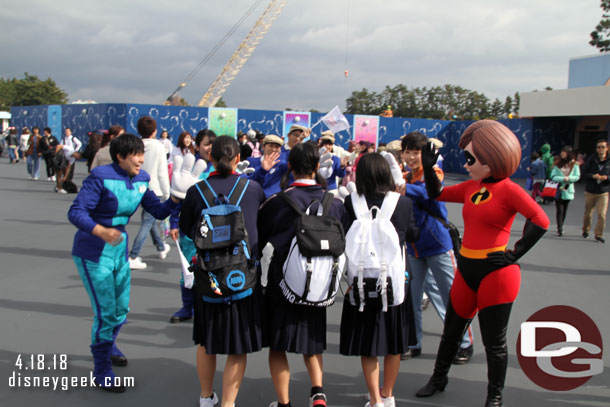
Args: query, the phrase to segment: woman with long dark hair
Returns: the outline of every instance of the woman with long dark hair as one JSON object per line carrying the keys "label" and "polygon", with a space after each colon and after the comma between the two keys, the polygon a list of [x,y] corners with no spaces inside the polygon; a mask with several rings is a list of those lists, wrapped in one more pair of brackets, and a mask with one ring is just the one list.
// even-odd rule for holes
{"label": "woman with long dark hair", "polygon": [[[202,285],[210,282],[195,280],[195,295],[193,339],[197,347],[197,370],[201,387],[200,400],[200,407],[213,407],[218,401],[218,397],[213,390],[213,380],[216,369],[216,354],[227,354],[226,364],[224,368],[222,390],[222,405],[233,405],[237,396],[244,375],[248,353],[256,352],[262,348],[261,316],[262,294],[258,282],[252,294],[242,299],[226,302],[203,302]],[[239,178],[235,171],[240,158],[238,144],[233,138],[226,136],[216,138],[211,150],[211,161],[216,170],[209,175],[206,181],[218,196],[229,197]],[[258,241],[257,222],[259,206],[264,199],[263,190],[257,183],[250,181],[245,188],[239,205],[241,209],[252,253],[258,253]],[[187,193],[180,213],[179,228],[182,233],[194,239],[199,230],[197,221],[202,210],[207,207],[202,196],[197,188],[190,188]]]}
{"label": "woman with long dark hair", "polygon": [[[406,292],[402,304],[389,307],[385,313],[378,305],[365,305],[363,312],[359,312],[358,306],[351,303],[354,292],[358,288],[352,286],[343,303],[340,333],[340,354],[352,356],[360,356],[364,378],[367,386],[370,400],[364,407],[395,406],[393,391],[400,365],[400,355],[407,352],[409,344],[416,343],[411,298]],[[379,153],[368,153],[361,157],[356,172],[356,193],[365,199],[368,208],[376,207],[381,208],[385,199],[389,198],[396,188],[388,163]],[[398,196],[396,205],[390,220],[396,231],[400,247],[404,248],[407,242],[415,242],[419,236],[419,229],[414,219],[411,199],[404,196]],[[345,198],[345,207],[349,218],[347,230],[357,218],[351,194]],[[383,385],[380,389],[378,356],[384,356]],[[403,282],[403,290],[407,289]]]}
{"label": "woman with long dark hair", "polygon": [[563,147],[560,153],[556,158],[551,172],[550,179],[558,184],[557,193],[555,197],[556,212],[557,232],[558,236],[563,236],[563,225],[566,217],[567,211],[570,201],[574,199],[575,189],[574,185],[580,178],[580,171],[579,166],[574,157],[574,153],[572,147],[568,145]]}

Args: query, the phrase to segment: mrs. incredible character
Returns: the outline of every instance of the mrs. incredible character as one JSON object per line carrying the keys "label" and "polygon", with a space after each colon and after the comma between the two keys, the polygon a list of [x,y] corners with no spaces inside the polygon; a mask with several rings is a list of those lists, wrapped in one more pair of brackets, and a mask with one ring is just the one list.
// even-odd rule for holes
{"label": "mrs. incredible character", "polygon": [[[458,257],[458,267],[451,290],[444,323],[444,328],[437,355],[433,374],[428,383],[416,393],[417,397],[427,397],[445,389],[448,381],[447,375],[460,344],[463,334],[477,312],[488,364],[488,383],[486,407],[502,407],[502,397],[508,361],[506,334],[511,308],[519,290],[521,277],[517,260],[533,247],[548,229],[549,219],[539,205],[518,185],[509,179],[518,167],[521,159],[521,149],[519,141],[509,129],[500,123],[492,120],[481,120],[470,125],[461,136],[459,146],[464,152],[466,159],[465,167],[472,179],[456,185],[442,188],[433,168],[438,155],[433,145],[428,144],[422,154],[422,162],[429,196],[442,201],[462,203],[464,224],[463,244]],[[522,237],[512,250],[507,250],[512,223],[517,213],[522,214],[526,219]]]}

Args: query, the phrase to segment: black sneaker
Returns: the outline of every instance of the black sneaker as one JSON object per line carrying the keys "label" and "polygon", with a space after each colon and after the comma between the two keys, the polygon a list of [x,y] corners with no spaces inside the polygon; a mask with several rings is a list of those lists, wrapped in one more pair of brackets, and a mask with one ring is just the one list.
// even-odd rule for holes
{"label": "black sneaker", "polygon": [[471,358],[473,354],[473,347],[472,345],[471,346],[459,350],[453,361],[453,364],[459,365],[468,363]]}
{"label": "black sneaker", "polygon": [[589,234],[587,232],[583,232],[582,237],[586,239],[588,238]]}
{"label": "black sneaker", "polygon": [[597,237],[596,235],[595,240],[600,242],[602,243],[605,243],[605,239],[601,237]]}
{"label": "black sneaker", "polygon": [[401,354],[401,360],[406,360],[417,357],[421,355],[421,348],[409,348],[407,352],[403,354]]}

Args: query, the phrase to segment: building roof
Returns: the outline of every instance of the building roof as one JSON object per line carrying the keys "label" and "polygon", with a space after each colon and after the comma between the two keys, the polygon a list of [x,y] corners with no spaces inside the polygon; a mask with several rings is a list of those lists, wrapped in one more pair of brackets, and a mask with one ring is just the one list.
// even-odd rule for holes
{"label": "building roof", "polygon": [[596,86],[592,87],[577,88],[558,90],[521,93],[519,113],[520,117],[555,117],[578,116],[595,116],[610,115],[610,86]]}

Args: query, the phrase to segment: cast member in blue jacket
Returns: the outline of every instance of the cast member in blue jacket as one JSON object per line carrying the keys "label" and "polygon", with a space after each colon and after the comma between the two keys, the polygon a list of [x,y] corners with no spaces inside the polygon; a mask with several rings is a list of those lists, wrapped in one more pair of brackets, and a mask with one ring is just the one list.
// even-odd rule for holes
{"label": "cast member in blue jacket", "polygon": [[[402,158],[409,168],[405,176],[407,182],[406,189],[406,195],[414,201],[414,216],[420,231],[419,239],[407,245],[407,249],[411,271],[411,286],[417,343],[409,347],[409,351],[401,356],[403,360],[419,356],[422,350],[422,341],[423,313],[420,305],[422,300],[424,288],[442,321],[444,321],[450,292],[456,269],[456,261],[451,238],[448,231],[443,222],[448,223],[446,205],[442,202],[429,198],[426,189],[421,160],[421,152],[428,142],[428,138],[420,132],[411,132],[402,139]],[[472,337],[470,326],[464,333],[458,354],[454,360],[455,364],[463,364],[468,362],[473,354]],[[439,180],[443,180],[443,171],[436,165],[434,169]]]}
{"label": "cast member in blue jacket", "polygon": [[125,392],[125,386],[114,386],[112,365],[127,366],[127,359],[115,345],[116,338],[129,310],[130,280],[130,270],[127,258],[127,234],[125,228],[129,220],[140,204],[157,219],[165,219],[179,200],[173,197],[162,203],[148,185],[150,176],[140,169],[144,158],[144,145],[140,138],[131,134],[126,134],[112,141],[109,150],[114,163],[94,168],[84,181],[81,189],[68,211],[68,218],[78,229],[75,235],[72,253],[74,261],[87,291],[95,315],[91,335],[91,349],[94,360],[94,375],[98,386],[113,392]]}

